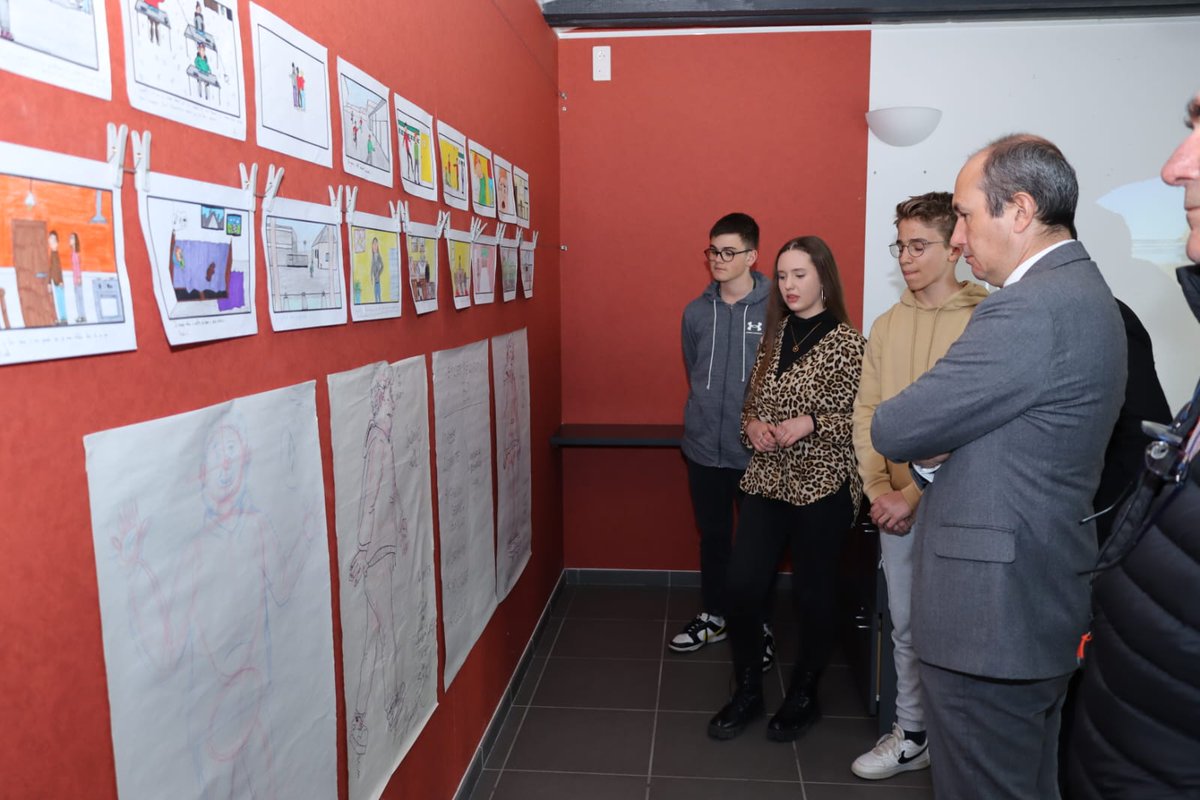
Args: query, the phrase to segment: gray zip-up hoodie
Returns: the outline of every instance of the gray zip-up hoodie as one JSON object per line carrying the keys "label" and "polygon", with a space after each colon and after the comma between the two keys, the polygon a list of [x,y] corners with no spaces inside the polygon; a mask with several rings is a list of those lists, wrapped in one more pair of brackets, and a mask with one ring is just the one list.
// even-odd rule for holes
{"label": "gray zip-up hoodie", "polygon": [[757,349],[764,331],[767,302],[773,284],[765,275],[753,270],[754,286],[748,295],[730,306],[721,299],[717,282],[712,282],[703,294],[685,307],[682,320],[682,349],[690,386],[684,417],[683,453],[690,460],[704,466],[730,468],[744,470],[748,465],[751,453],[740,441],[741,413]]}

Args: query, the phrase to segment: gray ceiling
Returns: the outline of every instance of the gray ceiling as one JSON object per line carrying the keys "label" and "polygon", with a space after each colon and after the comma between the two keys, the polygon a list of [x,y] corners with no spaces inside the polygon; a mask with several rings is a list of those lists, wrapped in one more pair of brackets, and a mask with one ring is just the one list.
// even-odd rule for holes
{"label": "gray ceiling", "polygon": [[616,28],[854,24],[902,22],[973,21],[1003,19],[1053,19],[1158,16],[1200,14],[1200,3],[1187,0],[990,0],[971,2],[944,0],[833,0],[810,1],[794,0],[541,0],[544,18],[553,27]]}

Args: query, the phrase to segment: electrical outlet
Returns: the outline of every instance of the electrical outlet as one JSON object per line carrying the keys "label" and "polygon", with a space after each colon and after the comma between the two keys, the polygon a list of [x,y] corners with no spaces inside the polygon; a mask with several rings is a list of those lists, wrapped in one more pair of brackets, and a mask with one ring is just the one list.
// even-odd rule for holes
{"label": "electrical outlet", "polygon": [[611,46],[593,46],[593,81],[611,81]]}

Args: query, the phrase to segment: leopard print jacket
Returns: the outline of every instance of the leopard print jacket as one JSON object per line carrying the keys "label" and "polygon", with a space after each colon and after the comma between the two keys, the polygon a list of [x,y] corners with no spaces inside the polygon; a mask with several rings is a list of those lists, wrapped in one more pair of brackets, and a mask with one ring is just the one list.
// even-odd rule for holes
{"label": "leopard print jacket", "polygon": [[756,395],[753,391],[747,397],[742,416],[742,441],[750,447],[744,428],[747,422],[756,419],[772,424],[805,414],[813,414],[817,431],[787,448],[768,452],[754,451],[740,486],[747,493],[784,501],[794,505],[806,505],[835,492],[849,479],[856,520],[863,491],[852,440],[852,410],[860,379],[865,341],[859,332],[844,324],[839,324],[781,375],[776,376],[784,330],[781,326],[773,347],[760,346],[755,365],[765,357],[773,361]]}

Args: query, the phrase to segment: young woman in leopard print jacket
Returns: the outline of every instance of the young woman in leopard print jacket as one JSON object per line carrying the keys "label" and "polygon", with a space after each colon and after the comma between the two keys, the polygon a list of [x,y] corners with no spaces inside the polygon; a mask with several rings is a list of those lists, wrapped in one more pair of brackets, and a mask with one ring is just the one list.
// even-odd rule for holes
{"label": "young woman in leopard print jacket", "polygon": [[768,724],[767,737],[777,741],[794,741],[820,718],[815,686],[828,658],[834,631],[834,578],[843,537],[856,518],[862,490],[852,440],[852,411],[861,373],[865,340],[849,323],[836,263],[826,243],[816,236],[804,236],[789,241],[778,253],[775,266],[777,289],[769,301],[766,330],[758,352],[743,413],[743,440],[754,452],[741,483],[744,496],[730,567],[728,588],[731,605],[729,620],[737,687],[731,701],[709,722],[709,735],[721,739],[733,738],[764,711],[761,674],[762,610],[784,547],[790,547],[793,570],[792,591],[799,631],[797,660],[784,703]]}

